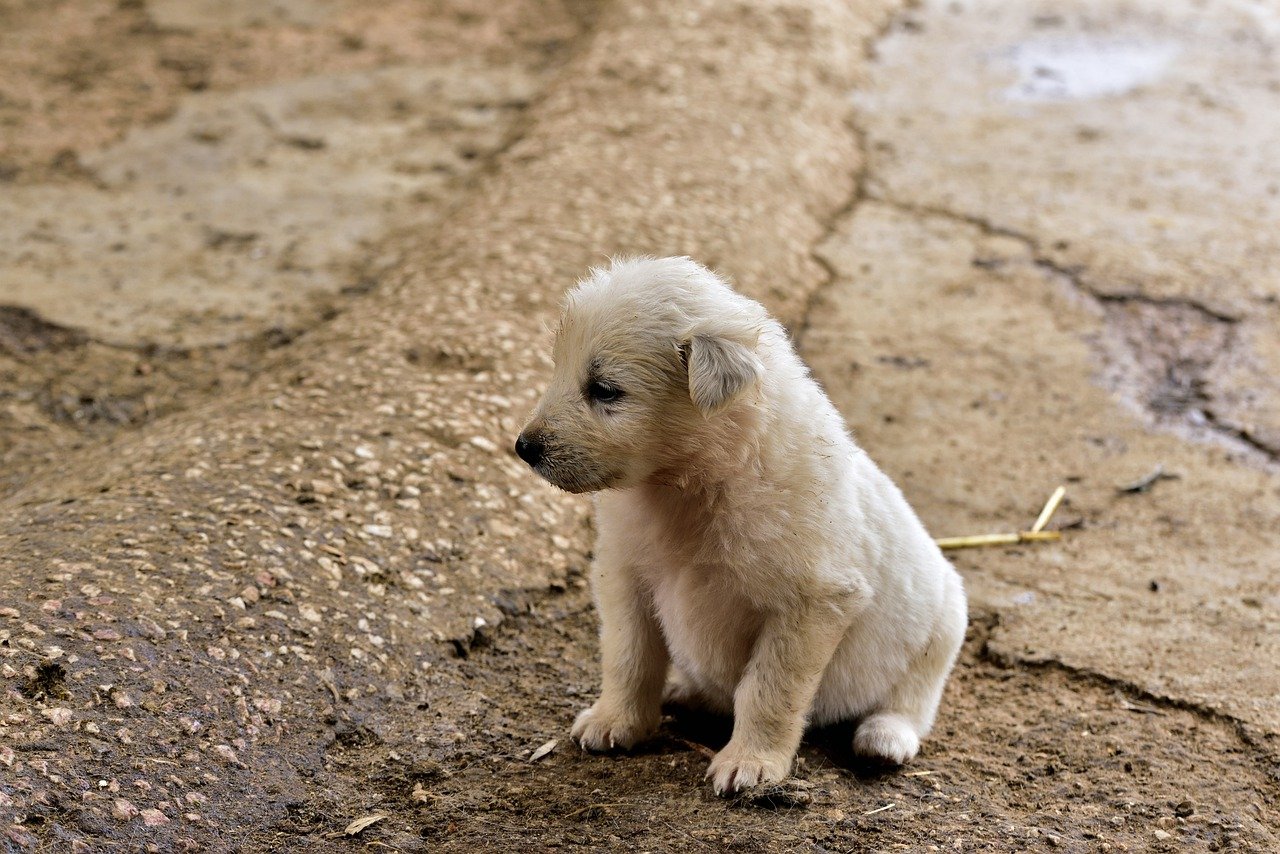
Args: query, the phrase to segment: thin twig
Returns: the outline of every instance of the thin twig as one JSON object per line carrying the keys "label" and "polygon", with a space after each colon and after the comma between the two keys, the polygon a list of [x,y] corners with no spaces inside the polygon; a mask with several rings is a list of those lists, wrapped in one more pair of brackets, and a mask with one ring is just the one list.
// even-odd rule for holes
{"label": "thin twig", "polygon": [[716,751],[704,745],[679,736],[670,735],[669,738],[679,744],[698,753],[707,758],[714,758]]}
{"label": "thin twig", "polygon": [[331,680],[323,679],[322,683],[331,693],[334,699],[335,703],[341,703],[342,699],[335,684]]}
{"label": "thin twig", "polygon": [[1122,706],[1125,710],[1160,716],[1166,716],[1167,712],[1152,706],[1144,704],[1136,704],[1126,700],[1122,700]]}
{"label": "thin twig", "polygon": [[1163,464],[1158,464],[1151,472],[1136,481],[1115,487],[1119,494],[1135,494],[1147,492],[1157,481],[1168,479],[1178,479],[1180,475],[1173,473],[1167,473],[1164,469]]}

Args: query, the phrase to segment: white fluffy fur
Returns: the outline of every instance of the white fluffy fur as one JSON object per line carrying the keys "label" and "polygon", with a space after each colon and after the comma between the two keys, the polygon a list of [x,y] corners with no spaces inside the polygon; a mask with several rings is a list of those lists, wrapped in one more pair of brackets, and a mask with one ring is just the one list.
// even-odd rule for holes
{"label": "white fluffy fur", "polygon": [[[555,345],[556,367],[552,381],[523,435],[545,450],[535,469],[571,492],[598,491],[598,542],[591,580],[602,624],[603,689],[597,702],[578,717],[571,733],[589,750],[632,746],[656,730],[664,694],[734,714],[733,736],[707,770],[718,794],[781,779],[788,775],[805,726],[855,718],[854,750],[899,764],[912,758],[932,725],[942,690],[963,639],[967,607],[961,581],[897,488],[852,441],[840,416],[798,357],[781,326],[758,304],[736,293],[719,277],[687,258],[623,260],[593,274],[569,294]],[[622,392],[614,401],[592,398],[593,381]]]}

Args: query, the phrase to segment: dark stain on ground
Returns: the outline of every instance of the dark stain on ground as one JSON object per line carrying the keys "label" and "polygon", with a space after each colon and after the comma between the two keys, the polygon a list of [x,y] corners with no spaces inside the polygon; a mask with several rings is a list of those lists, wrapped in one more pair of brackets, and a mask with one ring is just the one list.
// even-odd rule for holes
{"label": "dark stain on ground", "polygon": [[24,358],[47,351],[65,349],[83,344],[87,339],[83,333],[43,319],[36,313],[24,307],[11,305],[0,305],[0,350],[16,358]]}
{"label": "dark stain on ground", "polygon": [[25,679],[20,682],[20,690],[28,697],[34,700],[51,699],[69,697],[70,693],[66,687],[67,672],[59,662],[46,660],[35,666],[32,673]]}

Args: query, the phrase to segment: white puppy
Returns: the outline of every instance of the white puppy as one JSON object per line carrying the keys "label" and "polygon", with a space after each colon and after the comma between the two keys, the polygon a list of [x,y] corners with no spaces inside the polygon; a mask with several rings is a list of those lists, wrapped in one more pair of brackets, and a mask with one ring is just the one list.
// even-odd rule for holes
{"label": "white puppy", "polygon": [[517,453],[550,482],[572,493],[597,491],[598,540],[591,580],[602,625],[603,685],[599,701],[578,716],[571,733],[588,750],[630,747],[655,731],[664,694],[734,714],[733,736],[707,770],[717,794],[787,777],[806,724],[855,719],[854,751],[898,764],[913,758],[933,722],[943,688],[967,627],[963,584],[898,489],[851,440],[842,419],[797,355],[781,326],[757,303],[734,292],[723,279],[687,258],[622,260],[592,274],[568,295],[555,342],[552,382],[517,442]]}

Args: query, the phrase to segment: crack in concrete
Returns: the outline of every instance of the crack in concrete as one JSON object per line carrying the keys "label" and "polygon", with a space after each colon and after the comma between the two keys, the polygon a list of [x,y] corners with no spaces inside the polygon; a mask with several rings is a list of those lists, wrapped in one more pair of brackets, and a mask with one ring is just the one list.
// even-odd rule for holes
{"label": "crack in concrete", "polygon": [[1222,435],[1227,436],[1267,457],[1270,462],[1280,463],[1280,445],[1276,445],[1261,439],[1246,427],[1227,423],[1216,413],[1211,410],[1205,410],[1203,414],[1208,425],[1215,431]]}
{"label": "crack in concrete", "polygon": [[82,345],[93,340],[81,331],[47,320],[34,310],[20,305],[0,304],[0,351],[20,361],[44,351],[64,349]]}
{"label": "crack in concrete", "polygon": [[812,318],[825,295],[838,281],[839,275],[834,265],[821,254],[819,248],[832,238],[840,223],[850,216],[865,199],[865,178],[867,171],[865,133],[850,121],[850,125],[863,163],[854,176],[854,190],[842,205],[829,216],[818,239],[811,245],[809,255],[824,272],[824,279],[810,291],[797,324],[792,334],[793,343],[797,351],[803,351],[805,337],[811,326]]}
{"label": "crack in concrete", "polygon": [[[1156,693],[1133,682],[1084,667],[1073,665],[1056,658],[1026,658],[994,650],[991,645],[992,636],[1001,624],[1001,613],[992,609],[970,617],[970,625],[977,637],[976,651],[979,660],[1002,669],[1054,670],[1071,680],[1117,693],[1130,706],[1135,701],[1156,711],[1171,710],[1188,712],[1203,720],[1222,726],[1232,731],[1252,756],[1265,777],[1280,790],[1280,758],[1275,747],[1243,720],[1198,702]],[[1145,710],[1138,708],[1133,710],[1139,714]]]}
{"label": "crack in concrete", "polygon": [[1045,252],[1041,241],[1031,235],[1013,228],[997,224],[982,216],[956,211],[939,206],[910,203],[877,193],[867,191],[865,198],[917,217],[931,217],[965,224],[979,230],[985,237],[1005,237],[1021,243],[1028,249],[1034,265],[1068,280],[1074,288],[1097,301],[1121,303],[1138,302],[1156,307],[1187,307],[1214,321],[1231,324],[1240,323],[1241,317],[1214,308],[1192,297],[1155,297],[1136,290],[1106,291],[1086,281],[1083,274],[1086,268],[1082,265],[1062,265]]}
{"label": "crack in concrete", "polygon": [[[83,431],[91,426],[107,429],[105,435],[153,421],[157,416],[155,394],[167,394],[165,414],[186,409],[209,390],[211,374],[217,374],[215,387],[224,388],[247,382],[271,364],[264,356],[293,342],[305,330],[298,328],[271,327],[237,340],[208,345],[182,346],[148,342],[135,343],[114,341],[50,320],[28,307],[0,304],[0,355],[26,367],[23,375],[12,389],[0,390],[0,401],[11,399],[31,401],[52,422],[71,425]],[[81,368],[86,359],[102,367],[103,371],[85,373]],[[103,381],[103,373],[137,378],[122,382]],[[103,359],[118,357],[121,363],[105,367]]]}
{"label": "crack in concrete", "polygon": [[[871,156],[868,133],[856,122],[856,110],[852,108],[846,122],[853,137],[860,165],[851,173],[853,187],[845,202],[827,216],[822,225],[822,232],[809,248],[809,256],[824,272],[824,280],[811,290],[792,334],[793,343],[798,351],[802,351],[805,336],[811,325],[811,319],[825,294],[838,281],[838,270],[821,254],[820,247],[833,237],[840,224],[857,209],[860,204],[870,198],[868,187],[871,174]],[[904,16],[919,5],[918,0],[906,0],[897,10],[887,15],[878,28],[864,38],[861,45],[861,54],[869,66],[877,59],[877,46],[893,29]]]}
{"label": "crack in concrete", "polygon": [[[1195,311],[1210,320],[1226,324],[1237,324],[1243,319],[1238,315],[1230,314],[1211,307],[1191,297],[1155,297],[1136,291],[1110,292],[1098,289],[1080,282],[1079,287],[1087,291],[1099,301],[1124,303],[1135,302],[1159,308],[1173,308],[1184,307]],[[1036,258],[1036,264],[1043,266],[1047,266],[1055,272],[1065,275],[1071,275],[1074,270],[1077,277],[1083,268],[1065,268],[1042,258]]]}
{"label": "crack in concrete", "polygon": [[[868,191],[863,199],[887,206],[912,216],[942,219],[972,227],[987,237],[1012,239],[1025,247],[1034,266],[1067,285],[1071,291],[1093,302],[1102,311],[1111,341],[1093,341],[1094,348],[1102,352],[1108,388],[1157,425],[1198,441],[1215,442],[1270,469],[1280,462],[1280,451],[1245,427],[1230,423],[1213,410],[1212,375],[1227,360],[1238,357],[1240,342],[1237,330],[1243,318],[1208,305],[1192,297],[1156,297],[1135,290],[1108,291],[1086,280],[1083,266],[1065,265],[1050,256],[1036,237],[979,216],[930,205],[913,204]],[[1105,349],[1123,350],[1108,360]]]}

